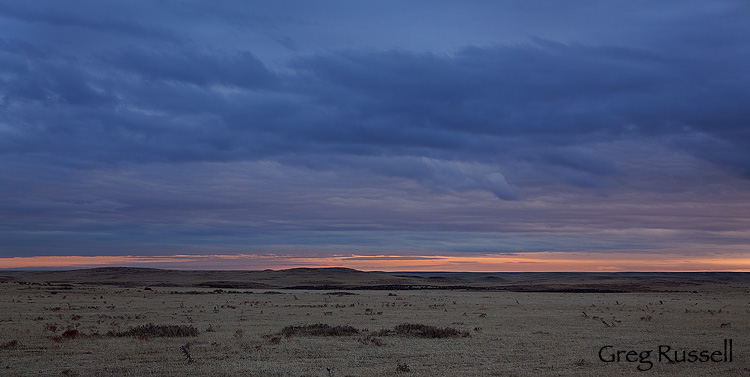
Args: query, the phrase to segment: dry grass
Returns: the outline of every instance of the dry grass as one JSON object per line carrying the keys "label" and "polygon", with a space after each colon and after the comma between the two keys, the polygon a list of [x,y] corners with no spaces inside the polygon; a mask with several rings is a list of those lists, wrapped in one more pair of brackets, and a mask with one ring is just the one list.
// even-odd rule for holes
{"label": "dry grass", "polygon": [[[342,294],[340,289],[327,291],[283,290],[281,294],[265,294],[267,287],[216,292],[216,288],[162,287],[149,281],[148,288],[82,284],[58,285],[7,283],[0,284],[0,375],[16,376],[105,375],[130,376],[396,376],[553,376],[648,375],[659,376],[750,375],[750,350],[746,345],[750,329],[750,283],[671,285],[661,291],[630,293],[591,293],[436,290],[420,291],[357,290],[355,294]],[[724,338],[734,338],[734,359],[732,363],[657,363],[647,372],[637,371],[638,362],[603,363],[596,354],[602,346],[611,345],[623,350],[645,350],[664,343],[675,347],[720,349]]]}

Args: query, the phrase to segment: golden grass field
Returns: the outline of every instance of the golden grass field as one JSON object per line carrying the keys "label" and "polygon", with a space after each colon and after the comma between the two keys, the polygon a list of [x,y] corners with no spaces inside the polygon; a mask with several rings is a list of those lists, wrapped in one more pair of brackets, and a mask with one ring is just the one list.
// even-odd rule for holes
{"label": "golden grass field", "polygon": [[[202,376],[603,376],[607,375],[730,376],[750,375],[750,275],[738,273],[716,274],[426,274],[370,273],[344,269],[301,269],[278,271],[174,271],[139,269],[108,268],[88,270],[37,272],[0,272],[0,376]],[[659,346],[670,347],[665,356],[680,359],[684,350],[686,362],[659,361]],[[724,340],[732,339],[731,360],[724,361]],[[620,355],[620,362],[600,361],[600,349],[604,360]],[[305,330],[318,329],[327,334],[305,334]],[[178,338],[164,335],[195,335]]]}

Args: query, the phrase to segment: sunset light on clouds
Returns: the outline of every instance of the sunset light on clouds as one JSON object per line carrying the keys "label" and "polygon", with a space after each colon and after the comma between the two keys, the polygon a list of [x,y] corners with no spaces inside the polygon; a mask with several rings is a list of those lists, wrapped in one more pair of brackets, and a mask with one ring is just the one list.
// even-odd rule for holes
{"label": "sunset light on clouds", "polygon": [[344,256],[306,257],[283,255],[183,255],[142,257],[128,256],[50,256],[5,258],[5,268],[20,269],[55,268],[86,268],[118,266],[175,269],[248,270],[285,269],[303,267],[337,267],[344,266],[361,270],[418,271],[527,272],[578,272],[677,271],[681,272],[714,271],[750,272],[750,259],[737,254],[728,254],[685,258],[679,254],[663,255],[655,258],[653,254],[615,253],[539,252],[511,254],[442,256],[438,255],[420,256],[383,255],[369,256],[348,255]]}
{"label": "sunset light on clouds", "polygon": [[190,269],[252,269],[341,266],[365,270],[408,271],[750,271],[750,6],[745,1],[646,1],[348,2],[344,1],[230,2],[77,1],[0,2],[0,269],[124,266]]}

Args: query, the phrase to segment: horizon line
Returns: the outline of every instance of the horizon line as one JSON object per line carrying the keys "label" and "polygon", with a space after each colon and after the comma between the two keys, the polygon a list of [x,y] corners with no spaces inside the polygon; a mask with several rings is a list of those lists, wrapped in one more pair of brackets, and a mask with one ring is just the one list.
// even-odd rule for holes
{"label": "horizon line", "polygon": [[44,267],[22,268],[8,268],[0,267],[0,272],[61,272],[78,271],[102,269],[139,269],[163,271],[196,272],[281,272],[302,269],[318,270],[341,269],[346,269],[360,272],[371,273],[382,273],[397,274],[402,273],[419,274],[423,273],[428,274],[433,273],[437,274],[446,273],[493,274],[543,274],[547,273],[556,274],[665,274],[703,274],[707,273],[734,274],[750,273],[750,271],[740,270],[650,270],[646,271],[636,270],[608,271],[578,271],[574,270],[558,271],[467,271],[433,270],[364,270],[341,266],[319,267],[297,267],[273,269],[193,269],[149,267],[108,265],[109,266],[75,267]]}
{"label": "horizon line", "polygon": [[246,271],[279,270],[298,268],[346,268],[371,272],[533,272],[750,272],[750,257],[733,253],[687,256],[674,253],[663,253],[623,251],[613,252],[545,252],[495,253],[481,253],[450,255],[430,255],[426,253],[419,255],[387,254],[369,255],[347,254],[315,255],[235,254],[179,254],[146,256],[130,255],[108,256],[52,256],[0,257],[0,271],[25,270],[70,270],[103,267],[123,267],[183,270],[209,270]]}

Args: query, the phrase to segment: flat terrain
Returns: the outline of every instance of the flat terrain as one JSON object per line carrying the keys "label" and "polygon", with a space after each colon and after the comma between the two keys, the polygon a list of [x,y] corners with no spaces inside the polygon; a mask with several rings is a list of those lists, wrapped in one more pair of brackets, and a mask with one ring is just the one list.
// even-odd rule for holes
{"label": "flat terrain", "polygon": [[604,375],[735,376],[750,375],[750,274],[736,273],[590,273],[398,273],[364,272],[346,269],[298,269],[279,271],[177,271],[119,268],[68,271],[0,271],[0,376],[85,376],[108,375],[159,376],[223,375],[272,376],[600,376]]}

